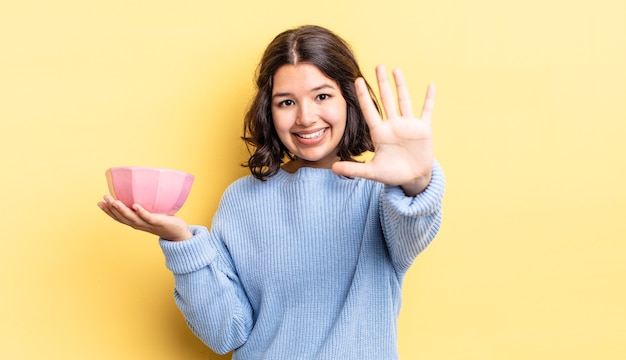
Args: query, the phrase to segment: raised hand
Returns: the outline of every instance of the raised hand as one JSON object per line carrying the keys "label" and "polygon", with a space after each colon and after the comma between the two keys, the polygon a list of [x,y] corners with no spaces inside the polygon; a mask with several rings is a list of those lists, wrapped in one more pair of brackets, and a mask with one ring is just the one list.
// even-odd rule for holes
{"label": "raised hand", "polygon": [[359,78],[355,83],[358,99],[371,134],[375,149],[373,159],[366,163],[360,163],[348,161],[335,162],[332,168],[335,173],[350,177],[361,177],[391,185],[398,185],[402,187],[407,196],[413,196],[423,191],[430,184],[432,170],[433,156],[432,133],[431,122],[435,98],[435,86],[429,84],[420,119],[414,118],[408,89],[401,71],[397,68],[393,72],[398,97],[397,104],[384,65],[379,65],[376,69],[378,85],[386,120],[382,119],[373,102],[363,79]]}
{"label": "raised hand", "polygon": [[111,195],[106,195],[102,201],[97,204],[105,213],[115,220],[130,227],[156,235],[164,239],[172,241],[181,241],[191,238],[192,234],[184,220],[177,217],[168,215],[151,213],[146,210],[137,204],[133,205],[133,209],[129,208],[120,201],[114,199]]}

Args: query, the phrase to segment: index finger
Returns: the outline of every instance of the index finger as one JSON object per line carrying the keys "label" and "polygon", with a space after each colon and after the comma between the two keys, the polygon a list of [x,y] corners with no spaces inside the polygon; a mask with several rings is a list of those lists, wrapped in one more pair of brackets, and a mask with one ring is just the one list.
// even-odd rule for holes
{"label": "index finger", "polygon": [[370,94],[369,90],[363,78],[358,78],[355,80],[355,84],[357,95],[358,101],[367,124],[370,129],[375,128],[382,120]]}
{"label": "index finger", "polygon": [[396,105],[394,96],[387,75],[387,71],[384,65],[381,64],[376,67],[376,74],[380,96],[384,111],[387,119],[396,118],[397,116]]}

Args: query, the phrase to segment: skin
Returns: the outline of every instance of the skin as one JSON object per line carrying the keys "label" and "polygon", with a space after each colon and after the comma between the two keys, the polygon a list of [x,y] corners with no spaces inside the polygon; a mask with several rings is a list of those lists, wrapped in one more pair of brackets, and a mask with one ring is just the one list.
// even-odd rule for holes
{"label": "skin", "polygon": [[397,106],[387,74],[386,68],[382,65],[376,67],[376,73],[381,100],[386,118],[384,122],[377,111],[362,78],[357,79],[355,83],[360,104],[371,133],[375,148],[374,156],[369,163],[341,162],[334,163],[332,167],[334,172],[345,176],[365,178],[391,185],[401,186],[407,196],[414,196],[425,190],[431,180],[433,157],[432,130],[431,124],[435,100],[435,85],[429,84],[420,119],[414,118],[409,92],[402,73],[400,69],[394,69],[393,73],[398,97]]}
{"label": "skin", "polygon": [[272,104],[272,116],[275,129],[281,141],[297,159],[282,167],[289,172],[294,172],[301,167],[330,168],[334,162],[338,161],[337,149],[345,131],[346,121],[347,105],[338,84],[333,80],[325,76],[316,66],[306,63],[302,63],[294,66],[290,64],[284,65],[277,70],[273,79]]}
{"label": "skin", "polygon": [[[358,98],[375,146],[375,154],[371,161],[364,163],[337,160],[336,150],[345,127],[346,117],[346,104],[335,81],[326,77],[313,65],[303,63],[296,66],[284,65],[275,73],[272,103],[272,114],[279,137],[285,146],[296,156],[295,160],[283,166],[286,171],[293,172],[304,166],[330,169],[337,174],[349,177],[362,177],[387,184],[401,187],[407,196],[414,196],[424,191],[430,182],[432,173],[433,153],[431,122],[435,99],[435,86],[429,84],[420,119],[414,118],[409,92],[402,73],[398,68],[393,70],[397,96],[397,104],[385,67],[380,64],[376,69],[377,81],[385,117],[384,121],[376,109],[363,79],[359,78],[355,82]],[[108,194],[98,205],[108,216],[121,223],[171,241],[182,241],[193,237],[185,221],[175,216],[150,213],[137,204],[129,208]],[[302,139],[318,131],[323,131],[310,139]]]}

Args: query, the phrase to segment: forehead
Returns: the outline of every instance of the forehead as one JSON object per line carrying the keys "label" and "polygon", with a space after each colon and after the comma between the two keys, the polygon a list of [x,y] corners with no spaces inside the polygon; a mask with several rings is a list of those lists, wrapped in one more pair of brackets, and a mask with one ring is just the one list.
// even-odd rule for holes
{"label": "forehead", "polygon": [[296,65],[286,64],[281,66],[275,73],[273,77],[273,85],[272,94],[282,93],[286,92],[290,93],[304,91],[311,91],[321,87],[330,87],[338,89],[337,82],[328,77],[316,66],[309,63],[300,63]]}

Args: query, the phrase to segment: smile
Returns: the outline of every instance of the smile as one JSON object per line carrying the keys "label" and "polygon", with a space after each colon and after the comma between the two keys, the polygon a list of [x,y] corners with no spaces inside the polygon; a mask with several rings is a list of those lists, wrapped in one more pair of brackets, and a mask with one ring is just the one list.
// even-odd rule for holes
{"label": "smile", "polygon": [[298,133],[295,135],[297,136],[304,139],[313,139],[317,138],[321,136],[325,133],[326,129],[327,128],[325,128],[318,131],[311,133],[306,134]]}

